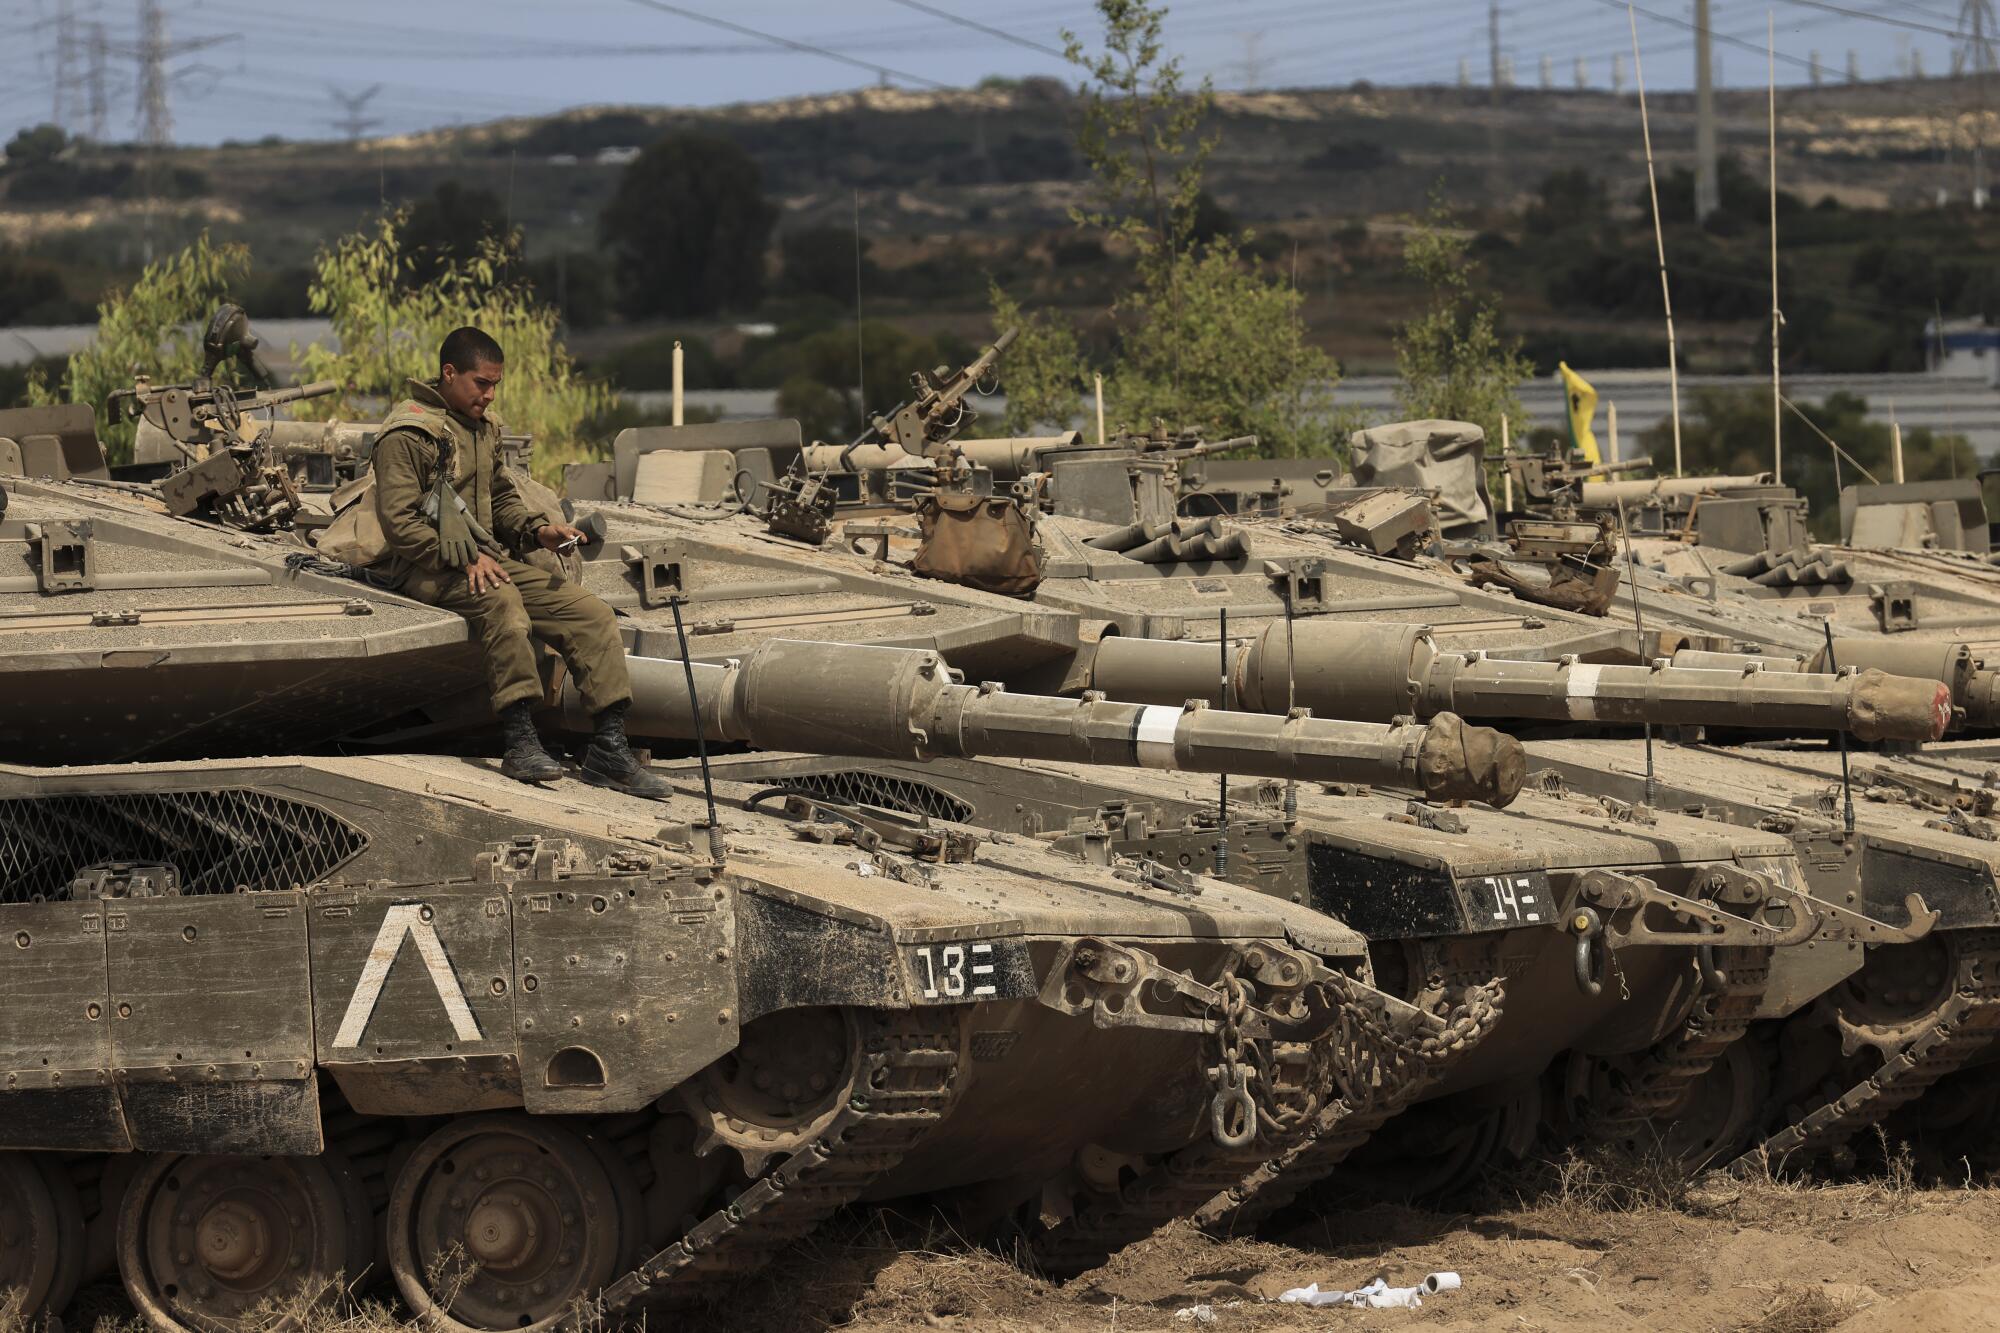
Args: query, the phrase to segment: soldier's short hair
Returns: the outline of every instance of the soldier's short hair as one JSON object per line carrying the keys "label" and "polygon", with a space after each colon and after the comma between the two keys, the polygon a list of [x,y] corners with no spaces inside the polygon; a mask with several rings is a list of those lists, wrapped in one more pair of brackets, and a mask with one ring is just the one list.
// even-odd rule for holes
{"label": "soldier's short hair", "polygon": [[448,365],[462,371],[469,371],[480,364],[504,365],[504,353],[497,341],[483,331],[473,326],[461,326],[446,336],[439,350],[439,372]]}

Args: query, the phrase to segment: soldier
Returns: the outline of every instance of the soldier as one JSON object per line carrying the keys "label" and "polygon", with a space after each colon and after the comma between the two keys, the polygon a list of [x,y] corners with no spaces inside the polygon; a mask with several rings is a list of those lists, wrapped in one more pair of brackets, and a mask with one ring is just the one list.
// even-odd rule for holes
{"label": "soldier", "polygon": [[544,690],[529,635],[542,637],[564,657],[593,716],[595,734],[581,767],[584,781],[641,796],[662,799],[671,788],[637,761],[623,729],[631,694],[624,652],[610,607],[575,582],[514,558],[515,551],[572,549],[585,535],[565,522],[551,521],[530,506],[500,461],[500,424],[488,411],[503,376],[504,352],[491,336],[469,325],[450,333],[440,348],[437,380],[409,382],[410,395],[384,422],[373,453],[376,510],[390,553],[389,572],[401,593],[465,615],[481,641],[493,706],[501,721],[505,744],[503,773],[525,782],[553,781],[566,771],[540,744],[531,715]]}

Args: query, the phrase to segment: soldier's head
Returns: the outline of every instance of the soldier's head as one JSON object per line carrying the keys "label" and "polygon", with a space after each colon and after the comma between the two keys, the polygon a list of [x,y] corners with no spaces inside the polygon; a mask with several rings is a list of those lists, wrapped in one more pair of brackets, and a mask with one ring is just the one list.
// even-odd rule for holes
{"label": "soldier's head", "polygon": [[440,347],[439,391],[451,409],[476,421],[482,421],[503,377],[504,351],[492,337],[476,327],[462,326],[448,335]]}

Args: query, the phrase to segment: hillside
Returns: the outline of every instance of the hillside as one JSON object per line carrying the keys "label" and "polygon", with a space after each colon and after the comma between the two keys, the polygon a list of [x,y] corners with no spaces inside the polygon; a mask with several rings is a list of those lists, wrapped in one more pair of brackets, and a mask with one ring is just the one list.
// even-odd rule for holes
{"label": "hillside", "polygon": [[[756,159],[786,230],[861,223],[882,276],[866,305],[921,331],[978,332],[988,274],[1040,303],[1099,306],[1120,282],[1117,261],[1069,226],[1067,209],[1087,196],[1071,137],[1077,103],[1061,84],[1033,81],[967,92],[914,93],[891,89],[701,110],[608,106],[356,143],[248,142],[174,152],[161,175],[175,196],[149,210],[134,194],[135,154],[124,148],[87,149],[65,192],[8,184],[0,209],[0,260],[44,275],[13,290],[39,299],[0,322],[52,323],[86,316],[99,289],[131,275],[146,252],[177,244],[202,228],[251,243],[260,275],[248,299],[266,316],[303,313],[303,267],[316,246],[384,207],[423,197],[447,179],[492,192],[534,259],[563,257],[564,292],[587,355],[630,336],[618,326],[592,334],[597,218],[631,149],[670,131],[695,130],[736,140]],[[1631,93],[1508,90],[1496,103],[1481,89],[1351,87],[1220,95],[1210,190],[1237,223],[1260,233],[1255,252],[1306,290],[1315,337],[1354,369],[1386,368],[1393,325],[1413,295],[1396,274],[1400,223],[1437,191],[1475,228],[1510,324],[1539,358],[1641,366],[1662,360],[1637,105]],[[1780,94],[1779,179],[1803,215],[1785,228],[1788,319],[1805,341],[1793,350],[1802,370],[1912,369],[1924,316],[1987,310],[1993,228],[1963,203],[1970,182],[1971,94],[1951,80],[1831,86]],[[1689,361],[1710,370],[1752,369],[1768,319],[1763,91],[1731,90],[1721,95],[1722,145],[1744,163],[1725,225],[1668,245],[1688,297],[1680,313]],[[1652,128],[1667,193],[1691,156],[1691,98],[1653,97]],[[1597,191],[1580,215],[1563,196],[1535,207],[1545,180],[1576,172]],[[1548,246],[1553,223],[1582,220],[1591,235]],[[1865,255],[1871,245],[1922,254]]]}

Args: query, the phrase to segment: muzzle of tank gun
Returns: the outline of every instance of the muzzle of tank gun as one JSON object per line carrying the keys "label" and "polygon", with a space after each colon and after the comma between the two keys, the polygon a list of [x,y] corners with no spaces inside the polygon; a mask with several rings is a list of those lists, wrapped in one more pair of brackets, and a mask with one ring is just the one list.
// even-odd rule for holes
{"label": "muzzle of tank gun", "polygon": [[[1525,775],[1525,757],[1518,741],[1445,712],[1422,724],[1405,721],[1393,725],[1223,710],[1194,703],[1158,705],[1111,701],[1092,693],[1079,698],[1011,694],[996,686],[960,684],[937,654],[918,650],[771,640],[738,662],[696,665],[693,707],[679,660],[630,658],[634,700],[625,724],[636,737],[691,739],[696,706],[709,741],[745,743],[757,748],[883,759],[1015,758],[1382,786],[1415,791],[1432,800],[1475,800],[1502,807],[1515,798]],[[567,679],[559,698],[567,723],[586,727],[588,712]]]}
{"label": "muzzle of tank gun", "polygon": [[[1846,731],[1865,741],[1922,741],[1940,738],[1951,719],[1951,693],[1937,681],[1870,670],[1837,676],[1769,670],[1748,659],[1737,667],[1592,665],[1575,660],[1528,661],[1441,650],[1431,634],[1419,626],[1340,623],[1311,619],[1294,622],[1288,653],[1285,624],[1274,621],[1233,649],[1231,675],[1237,706],[1254,711],[1283,711],[1289,701],[1320,716],[1382,721],[1401,716],[1433,717],[1440,714],[1612,725],[1705,725],[1781,732]],[[1215,646],[1112,636],[1097,644],[1089,684],[1113,697],[1149,703],[1221,697]]]}

